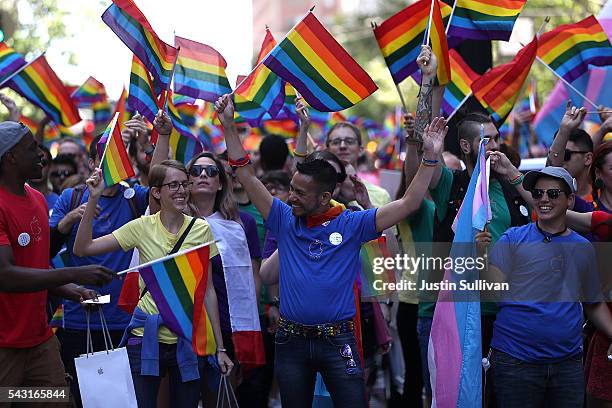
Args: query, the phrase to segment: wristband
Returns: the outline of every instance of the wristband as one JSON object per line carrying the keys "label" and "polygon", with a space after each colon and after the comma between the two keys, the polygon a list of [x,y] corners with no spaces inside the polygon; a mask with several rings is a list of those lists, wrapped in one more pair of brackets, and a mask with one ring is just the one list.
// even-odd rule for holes
{"label": "wristband", "polygon": [[508,182],[512,185],[515,186],[516,186],[522,183],[524,179],[525,176],[522,174],[519,175]]}
{"label": "wristband", "polygon": [[299,153],[296,151],[294,151],[293,154],[295,157],[304,158],[306,158],[309,154],[307,152],[302,154],[303,153]]}
{"label": "wristband", "polygon": [[250,156],[250,154],[246,154],[246,156],[237,160],[235,160],[229,159],[228,162],[231,167],[243,167],[251,163]]}
{"label": "wristband", "polygon": [[217,353],[222,352],[226,353],[228,351],[224,348],[217,348]]}
{"label": "wristband", "polygon": [[439,160],[429,160],[423,157],[421,162],[422,162],[423,165],[433,167],[437,166],[439,162]]}

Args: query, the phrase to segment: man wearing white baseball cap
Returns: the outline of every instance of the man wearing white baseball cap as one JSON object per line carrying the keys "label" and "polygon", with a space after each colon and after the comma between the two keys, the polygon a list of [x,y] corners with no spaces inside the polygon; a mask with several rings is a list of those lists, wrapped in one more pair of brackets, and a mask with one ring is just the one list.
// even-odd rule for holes
{"label": "man wearing white baseball cap", "polygon": [[[537,216],[537,222],[509,229],[503,234],[490,251],[487,278],[508,283],[509,290],[498,304],[499,310],[494,326],[490,355],[496,399],[498,404],[505,407],[543,407],[547,405],[558,407],[582,407],[584,398],[584,380],[582,360],[582,340],[583,310],[591,321],[612,339],[612,317],[603,302],[594,249],[589,241],[566,227],[566,211],[573,206],[576,190],[575,179],[562,167],[546,167],[541,170],[527,173],[523,182],[523,187],[531,193]],[[481,232],[475,237],[481,251],[491,242],[490,232]]]}
{"label": "man wearing white baseball cap", "polygon": [[47,292],[74,300],[93,299],[97,294],[93,291],[70,282],[100,286],[111,281],[113,276],[111,270],[98,266],[89,266],[49,270],[49,237],[48,210],[44,196],[26,184],[27,180],[41,178],[43,153],[29,129],[21,123],[7,121],[0,123],[0,370],[0,385],[7,387],[34,386],[65,386],[64,370],[59,353],[59,343],[48,326],[46,311]]}

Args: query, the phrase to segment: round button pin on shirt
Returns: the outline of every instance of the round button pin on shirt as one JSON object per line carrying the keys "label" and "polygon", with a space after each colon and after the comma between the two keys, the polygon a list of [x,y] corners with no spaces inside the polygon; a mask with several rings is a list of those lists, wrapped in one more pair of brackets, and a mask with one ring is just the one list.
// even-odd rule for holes
{"label": "round button pin on shirt", "polygon": [[30,236],[29,234],[24,232],[24,233],[19,234],[18,238],[17,239],[19,245],[23,247],[27,246],[30,242]]}
{"label": "round button pin on shirt", "polygon": [[135,190],[132,188],[127,188],[124,192],[123,194],[125,199],[131,199],[135,194]]}
{"label": "round button pin on shirt", "polygon": [[329,235],[329,241],[331,244],[336,246],[341,244],[343,239],[342,235],[340,233],[336,232],[333,233]]}

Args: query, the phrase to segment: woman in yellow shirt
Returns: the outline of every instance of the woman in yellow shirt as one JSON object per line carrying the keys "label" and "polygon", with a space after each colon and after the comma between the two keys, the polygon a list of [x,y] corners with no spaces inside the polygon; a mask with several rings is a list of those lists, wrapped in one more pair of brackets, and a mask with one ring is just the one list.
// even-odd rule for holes
{"label": "woman in yellow shirt", "polygon": [[[140,264],[166,256],[173,248],[193,219],[183,213],[187,205],[191,186],[185,166],[178,161],[166,160],[152,168],[149,174],[150,196],[162,208],[158,213],[133,220],[110,234],[92,240],[92,222],[98,200],[104,188],[101,170],[97,169],[87,181],[90,197],[78,229],[73,252],[79,256],[92,256],[121,249],[126,251],[136,247],[140,251]],[[161,378],[168,372],[172,406],[197,407],[200,393],[197,360],[188,341],[178,337],[162,324],[156,304],[140,278],[139,282],[141,296],[129,327],[131,331],[127,346],[135,389],[139,407],[155,407]],[[217,299],[210,272],[208,273],[205,303],[217,346],[217,361],[224,375],[230,374],[233,364],[226,354],[220,328]],[[188,233],[179,250],[185,250],[214,239],[207,221],[198,218]],[[157,336],[151,342],[151,333],[147,333],[147,327],[157,327]],[[219,253],[214,243],[210,249],[210,259]]]}

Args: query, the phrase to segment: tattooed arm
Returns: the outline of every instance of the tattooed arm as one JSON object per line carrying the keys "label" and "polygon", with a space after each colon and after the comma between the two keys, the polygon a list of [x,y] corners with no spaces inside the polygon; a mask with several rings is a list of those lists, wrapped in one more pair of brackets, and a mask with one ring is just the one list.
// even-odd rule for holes
{"label": "tattooed arm", "polygon": [[[438,116],[440,112],[441,104],[444,91],[444,86],[434,86],[437,69],[437,60],[435,55],[429,46],[423,46],[421,52],[417,58],[417,62],[422,74],[422,81],[417,104],[414,136],[421,141],[423,133],[426,126],[431,123],[433,116]],[[441,151],[438,158],[440,164],[436,167],[430,183],[429,188],[432,189],[436,187],[439,181],[441,174],[440,166],[444,164]]]}

